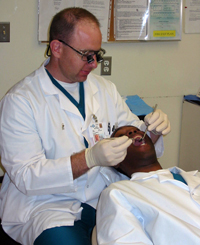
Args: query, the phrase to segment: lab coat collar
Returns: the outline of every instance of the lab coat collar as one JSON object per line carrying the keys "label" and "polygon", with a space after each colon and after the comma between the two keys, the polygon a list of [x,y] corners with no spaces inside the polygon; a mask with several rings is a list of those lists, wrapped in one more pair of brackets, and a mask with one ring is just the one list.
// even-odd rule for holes
{"label": "lab coat collar", "polygon": [[196,195],[198,191],[198,196],[200,196],[200,178],[196,175],[198,174],[198,170],[187,172],[184,171],[184,170],[177,168],[172,168],[172,171],[179,171],[174,173],[176,173],[180,174],[185,180],[187,183],[190,190],[190,192],[193,196],[194,192]]}
{"label": "lab coat collar", "polygon": [[[83,117],[82,116],[77,108],[59,89],[54,86],[47,74],[45,70],[45,66],[49,63],[50,58],[48,58],[38,70],[37,72],[40,73],[41,80],[40,82],[45,95],[48,96],[56,95],[59,101],[60,105],[60,107],[64,110],[68,111],[81,117]],[[98,91],[98,89],[96,85],[91,81],[92,74],[89,74],[87,79],[84,83],[85,93],[85,104],[86,116],[85,123],[83,129],[83,130],[87,128],[91,120],[91,114],[94,114],[99,110],[100,106],[96,99],[93,97]],[[68,102],[68,103],[65,102],[69,101]]]}
{"label": "lab coat collar", "polygon": [[191,199],[196,203],[196,205],[200,206],[200,179],[199,175],[198,170],[192,171],[187,172],[177,167],[173,167],[175,168],[171,168],[170,171],[180,174],[185,180],[189,189]]}
{"label": "lab coat collar", "polygon": [[140,172],[134,173],[131,175],[131,179],[129,180],[134,181],[140,181],[149,179],[153,178],[157,178],[159,181],[159,182],[163,182],[167,180],[170,180],[174,179],[172,174],[171,173],[168,169],[162,169],[160,170],[148,172]]}
{"label": "lab coat collar", "polygon": [[[158,179],[160,183],[167,181],[173,182],[174,184],[179,186],[185,189],[190,189],[190,193],[194,191],[200,184],[200,178],[195,175],[199,172],[198,171],[194,171],[186,172],[183,170],[177,167],[173,167],[168,169],[163,169],[146,173],[145,172],[141,172],[132,174],[131,179],[131,181],[139,181],[146,180],[152,178],[156,178]],[[174,180],[173,175],[170,173],[172,172],[178,174],[180,174],[185,180],[187,184],[187,185],[179,181]]]}
{"label": "lab coat collar", "polygon": [[184,183],[174,180],[173,176],[171,173],[171,172],[179,174],[181,174],[183,177],[186,176],[186,179],[191,183],[191,180],[188,180],[189,179],[194,175],[198,172],[196,171],[190,172],[186,172],[181,169],[177,167],[175,167],[168,169],[163,169],[155,171],[147,172],[141,172],[133,173],[131,177],[131,179],[124,175],[119,173],[117,170],[112,167],[101,167],[100,173],[106,181],[107,185],[108,185],[117,181],[129,179],[132,181],[137,181],[146,180],[152,178],[158,178],[159,182],[161,183],[167,181],[173,181],[179,184],[180,183],[181,185]]}
{"label": "lab coat collar", "polygon": [[49,57],[48,59],[46,59],[42,65],[36,72],[36,73],[40,74],[40,83],[44,93],[46,96],[50,95],[54,95],[58,94],[58,92],[56,88],[51,81],[47,74],[45,70],[45,66],[49,63],[50,59]]}
{"label": "lab coat collar", "polygon": [[83,131],[87,129],[92,119],[92,118],[94,114],[95,116],[100,108],[100,106],[97,100],[96,101],[95,94],[96,94],[98,93],[98,89],[96,85],[94,84],[93,80],[95,79],[93,76],[93,74],[89,74],[87,80],[84,85],[85,95],[85,112],[86,114],[85,123],[83,127]]}

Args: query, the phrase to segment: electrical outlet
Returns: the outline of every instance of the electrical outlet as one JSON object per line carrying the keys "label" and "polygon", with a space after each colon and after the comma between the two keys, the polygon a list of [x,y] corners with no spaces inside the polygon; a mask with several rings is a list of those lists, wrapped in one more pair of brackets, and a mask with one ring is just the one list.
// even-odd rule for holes
{"label": "electrical outlet", "polygon": [[0,22],[0,42],[10,42],[10,23],[8,22]]}
{"label": "electrical outlet", "polygon": [[111,69],[112,61],[112,57],[106,56],[108,57],[103,57],[104,60],[103,61],[101,64],[101,75],[111,75]]}

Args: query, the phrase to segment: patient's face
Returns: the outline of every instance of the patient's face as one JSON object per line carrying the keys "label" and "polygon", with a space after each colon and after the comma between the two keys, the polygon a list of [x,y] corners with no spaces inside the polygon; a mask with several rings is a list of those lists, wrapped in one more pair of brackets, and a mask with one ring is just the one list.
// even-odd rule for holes
{"label": "patient's face", "polygon": [[140,141],[144,134],[144,132],[139,130],[139,129],[133,126],[124,126],[119,128],[113,133],[112,137],[120,137],[125,135],[132,139],[133,139],[133,144],[131,144],[129,148],[133,151],[139,154],[139,152],[144,152],[151,151],[154,146],[151,140],[148,136],[147,134],[144,139],[145,140]]}
{"label": "patient's face", "polygon": [[136,166],[142,163],[148,164],[148,162],[156,161],[157,160],[154,146],[151,140],[148,135],[146,135],[143,141],[138,141],[143,137],[144,133],[144,132],[133,126],[124,126],[119,128],[113,133],[112,137],[120,137],[124,135],[128,136],[128,137],[133,139],[133,143],[128,147],[127,151],[127,155],[124,161],[117,166],[118,167],[124,165],[122,166],[127,166],[131,164],[131,167]]}

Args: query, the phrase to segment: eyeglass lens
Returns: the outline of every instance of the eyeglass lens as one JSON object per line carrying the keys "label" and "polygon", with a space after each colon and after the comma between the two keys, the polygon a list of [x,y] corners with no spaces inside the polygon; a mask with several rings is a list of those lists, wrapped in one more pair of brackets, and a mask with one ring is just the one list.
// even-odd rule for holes
{"label": "eyeglass lens", "polygon": [[94,60],[93,55],[89,55],[88,54],[87,59],[88,64],[92,63]]}
{"label": "eyeglass lens", "polygon": [[86,56],[87,60],[88,63],[92,63],[94,60],[93,56],[96,55],[96,59],[98,63],[100,63],[104,60],[103,59],[104,52],[100,51],[98,52],[97,52],[93,54]]}

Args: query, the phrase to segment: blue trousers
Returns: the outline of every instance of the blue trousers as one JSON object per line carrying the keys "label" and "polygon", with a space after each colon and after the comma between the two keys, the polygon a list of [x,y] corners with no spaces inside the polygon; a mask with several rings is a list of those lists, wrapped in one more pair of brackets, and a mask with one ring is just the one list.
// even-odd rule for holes
{"label": "blue trousers", "polygon": [[96,223],[96,210],[90,206],[86,204],[82,203],[83,210],[82,211],[81,220],[79,220],[74,222],[74,226],[64,226],[51,228],[43,231],[36,239],[34,243],[34,245],[83,245],[91,245],[91,239],[92,231]]}

